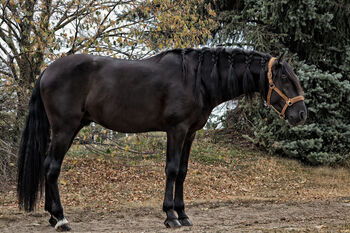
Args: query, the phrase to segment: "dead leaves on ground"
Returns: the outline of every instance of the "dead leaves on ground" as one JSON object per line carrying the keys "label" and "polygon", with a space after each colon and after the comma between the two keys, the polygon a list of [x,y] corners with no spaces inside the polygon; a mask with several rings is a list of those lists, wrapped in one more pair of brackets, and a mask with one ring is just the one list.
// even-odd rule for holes
{"label": "dead leaves on ground", "polygon": [[[242,148],[233,148],[229,145],[220,145],[197,141],[194,146],[184,187],[186,202],[210,201],[219,200],[234,200],[238,198],[258,199],[265,198],[280,201],[309,201],[317,199],[324,200],[339,197],[347,197],[350,192],[350,188],[347,184],[350,180],[348,171],[342,168],[335,169],[324,167],[315,168],[305,166],[296,161],[270,156],[263,153]],[[120,154],[113,157],[97,157],[93,155],[68,155],[64,161],[59,180],[62,204],[66,207],[94,208],[103,211],[115,211],[118,206],[132,206],[136,204],[162,206],[165,184],[165,158],[149,159],[141,157],[128,157],[122,158]],[[1,197],[0,205],[17,208],[15,185],[12,190]],[[210,159],[204,162],[205,158],[220,155],[221,159],[216,160]],[[43,198],[40,203],[40,210],[43,206]]]}
{"label": "dead leaves on ground", "polygon": [[[184,188],[186,201],[191,202],[202,200],[231,200],[238,197],[253,198],[267,198],[277,200],[291,200],[306,201],[314,199],[325,199],[348,195],[350,189],[341,185],[344,181],[344,171],[329,172],[320,180],[320,172],[315,172],[312,167],[306,167],[297,162],[255,153],[238,151],[233,157],[227,153],[227,148],[219,149],[223,157],[222,162],[216,162],[212,164],[190,161],[188,173]],[[106,159],[86,158],[67,158],[64,162],[64,167],[60,179],[60,186],[63,205],[67,206],[96,207],[113,212],[118,205],[132,205],[132,203],[153,203],[161,207],[164,193],[165,179],[164,169],[165,161],[139,160],[129,165],[121,163],[117,157]],[[343,178],[337,182],[338,176]],[[332,182],[325,182],[325,180],[332,180]]]}

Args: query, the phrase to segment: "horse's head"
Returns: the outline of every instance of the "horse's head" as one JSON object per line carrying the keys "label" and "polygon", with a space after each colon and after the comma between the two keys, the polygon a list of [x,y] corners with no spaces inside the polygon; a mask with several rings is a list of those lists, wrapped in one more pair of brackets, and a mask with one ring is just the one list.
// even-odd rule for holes
{"label": "horse's head", "polygon": [[307,117],[307,110],[304,102],[303,91],[295,73],[293,71],[291,67],[286,61],[282,61],[282,56],[279,58],[270,58],[268,65],[268,73],[269,87],[268,93],[266,98],[268,105],[272,107],[280,116],[282,118],[287,118],[289,123],[293,125],[303,124]]}

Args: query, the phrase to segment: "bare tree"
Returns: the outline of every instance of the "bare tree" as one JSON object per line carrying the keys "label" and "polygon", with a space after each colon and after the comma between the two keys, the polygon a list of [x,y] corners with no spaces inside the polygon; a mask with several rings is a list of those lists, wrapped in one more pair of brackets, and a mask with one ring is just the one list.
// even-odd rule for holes
{"label": "bare tree", "polygon": [[30,93],[36,79],[49,63],[63,56],[76,53],[92,53],[132,59],[141,58],[164,48],[197,46],[206,42],[210,35],[210,28],[215,27],[214,14],[209,5],[202,0],[103,0],[99,1],[91,0],[1,0],[0,9],[0,126],[4,129],[0,131],[0,139],[8,139],[9,132],[14,132],[12,139],[17,139],[25,114]]}

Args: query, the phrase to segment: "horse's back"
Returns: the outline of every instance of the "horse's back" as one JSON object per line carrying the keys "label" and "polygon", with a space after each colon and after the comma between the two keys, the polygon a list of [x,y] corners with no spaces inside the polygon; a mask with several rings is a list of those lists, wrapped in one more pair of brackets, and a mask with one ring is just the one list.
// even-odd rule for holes
{"label": "horse's back", "polygon": [[187,116],[189,111],[193,111],[193,100],[190,88],[185,88],[182,79],[181,68],[173,64],[159,64],[154,62],[121,60],[104,57],[80,54],[68,56],[57,60],[48,67],[41,80],[41,90],[50,120],[50,116],[59,117],[61,121],[72,121],[70,119],[82,120],[84,118],[101,124],[108,128],[123,132],[142,132],[154,130],[166,130],[165,127],[174,122],[180,121]]}

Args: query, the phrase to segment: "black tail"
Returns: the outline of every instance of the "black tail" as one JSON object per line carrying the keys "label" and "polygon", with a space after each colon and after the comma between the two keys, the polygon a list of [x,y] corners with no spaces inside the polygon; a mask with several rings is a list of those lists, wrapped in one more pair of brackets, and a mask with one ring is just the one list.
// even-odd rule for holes
{"label": "black tail", "polygon": [[29,110],[21,140],[18,157],[18,177],[17,190],[19,203],[19,207],[24,209],[26,211],[33,211],[38,197],[38,193],[42,194],[42,189],[44,185],[44,161],[46,154],[48,145],[50,141],[50,126],[41,97],[40,90],[40,84],[41,76],[36,82],[29,104]]}

